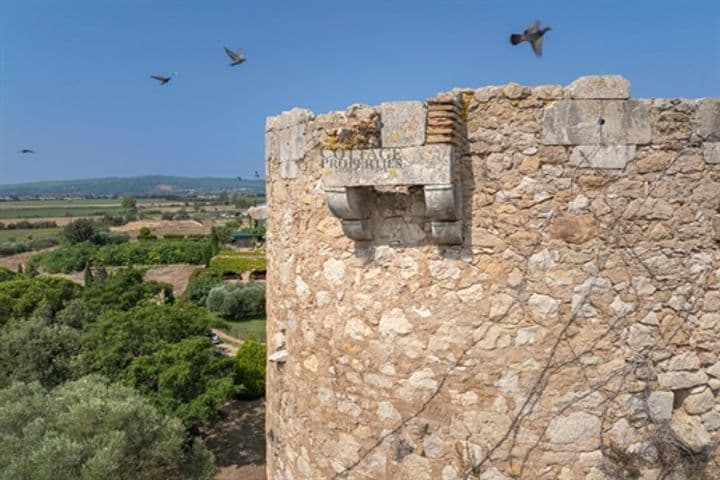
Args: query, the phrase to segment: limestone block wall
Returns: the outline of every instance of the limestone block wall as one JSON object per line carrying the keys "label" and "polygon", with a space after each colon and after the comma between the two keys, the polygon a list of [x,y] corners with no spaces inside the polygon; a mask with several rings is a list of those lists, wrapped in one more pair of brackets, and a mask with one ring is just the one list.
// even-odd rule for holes
{"label": "limestone block wall", "polygon": [[[298,108],[266,120],[268,217],[268,365],[267,410],[268,472],[269,479],[504,479],[719,478],[716,447],[720,432],[720,99],[630,99],[630,84],[622,77],[581,77],[568,87],[516,85],[453,90],[423,102],[396,102],[375,106],[353,105],[344,111],[318,115]],[[432,179],[438,173],[456,189],[457,197],[442,195],[449,214],[438,214]],[[436,145],[448,147],[450,154],[425,158]],[[331,211],[329,204],[337,193],[343,204]],[[413,171],[414,161],[428,171]],[[326,183],[341,186],[333,194]]]}

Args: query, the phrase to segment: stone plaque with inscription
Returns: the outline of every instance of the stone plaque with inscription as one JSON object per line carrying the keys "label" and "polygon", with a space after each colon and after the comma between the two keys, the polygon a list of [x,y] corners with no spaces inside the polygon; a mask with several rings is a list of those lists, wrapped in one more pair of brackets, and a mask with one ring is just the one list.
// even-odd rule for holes
{"label": "stone plaque with inscription", "polygon": [[322,177],[325,187],[385,186],[448,184],[452,182],[453,170],[453,148],[449,145],[430,145],[418,147],[367,149],[361,150],[322,150]]}

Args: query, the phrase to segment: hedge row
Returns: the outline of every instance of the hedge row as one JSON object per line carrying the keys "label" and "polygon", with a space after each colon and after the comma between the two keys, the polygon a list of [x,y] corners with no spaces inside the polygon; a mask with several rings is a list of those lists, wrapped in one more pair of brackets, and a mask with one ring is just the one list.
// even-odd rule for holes
{"label": "hedge row", "polygon": [[13,223],[7,223],[7,224],[0,222],[0,230],[16,230],[23,229],[21,230],[34,229],[40,229],[57,228],[57,225],[55,221],[44,221],[32,222],[23,220]]}
{"label": "hedge row", "polygon": [[206,264],[211,255],[210,243],[186,240],[156,240],[98,246],[90,242],[84,242],[59,248],[53,251],[34,256],[29,262],[29,266],[45,269],[48,273],[67,273],[83,270],[87,264],[111,266],[144,265],[175,264],[179,263],[200,264]]}
{"label": "hedge row", "polygon": [[6,242],[0,243],[0,257],[12,255],[29,251],[37,250],[57,245],[60,243],[59,239],[52,237],[48,238],[36,239],[17,242]]}

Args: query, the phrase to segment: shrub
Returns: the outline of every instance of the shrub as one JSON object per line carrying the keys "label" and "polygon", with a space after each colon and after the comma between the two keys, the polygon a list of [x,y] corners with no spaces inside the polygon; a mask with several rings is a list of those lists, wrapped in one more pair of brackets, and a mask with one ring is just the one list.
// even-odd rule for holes
{"label": "shrub", "polygon": [[58,324],[65,325],[73,328],[80,329],[95,320],[96,315],[81,298],[77,298],[70,301],[62,310],[58,311],[55,317],[55,322]]}
{"label": "shrub", "polygon": [[183,295],[184,299],[200,306],[205,306],[208,295],[211,289],[223,283],[221,276],[214,272],[206,269],[205,269],[194,272]]}
{"label": "shrub", "polygon": [[187,479],[210,479],[214,472],[213,457],[199,439],[190,441],[182,425],[178,420],[163,416],[143,398],[130,388],[110,383],[99,376],[89,376],[48,391],[37,383],[16,383],[0,391],[0,430],[3,434],[3,440],[0,444],[0,478],[51,478],[55,480],[96,479],[119,480],[147,480],[160,478]]}
{"label": "shrub", "polygon": [[[28,263],[29,266],[44,268],[48,273],[67,273],[84,270],[86,264],[113,266],[146,265],[188,263],[193,264],[205,264],[208,260],[209,243],[184,240],[164,240],[155,242],[113,243],[99,247],[90,242],[84,242],[59,248],[51,252],[46,252],[32,257]],[[113,238],[112,234],[107,238]]]}
{"label": "shrub", "polygon": [[134,387],[150,399],[161,411],[179,417],[187,426],[211,421],[217,418],[220,406],[232,397],[244,394],[244,385],[235,383],[235,378],[239,376],[236,362],[214,347],[208,337],[195,336],[176,343],[160,345],[156,352],[144,356],[136,357],[123,375],[123,382]]}
{"label": "shrub", "polygon": [[7,256],[34,250],[37,250],[57,245],[60,243],[59,239],[50,237],[50,238],[35,239],[18,242],[13,241],[0,243],[0,256]]}
{"label": "shrub", "polygon": [[192,264],[204,264],[206,260],[205,242],[200,242],[173,240],[164,240],[155,242],[141,242],[103,246],[95,256],[97,263],[108,265],[146,265],[187,263]]}
{"label": "shrub", "polygon": [[0,386],[6,386],[13,381],[39,381],[43,386],[53,387],[71,378],[73,357],[79,352],[79,331],[66,325],[53,323],[52,313],[46,308],[39,308],[31,318],[13,322],[0,329]]}
{"label": "shrub", "polygon": [[244,386],[242,397],[246,399],[254,399],[264,396],[265,390],[266,359],[267,355],[266,346],[262,343],[251,340],[245,340],[237,350],[235,358],[236,359],[239,377],[236,381]]}
{"label": "shrub", "polygon": [[109,310],[104,312],[95,323],[89,324],[82,336],[83,356],[82,364],[86,372],[99,372],[115,380],[130,364],[134,358],[155,353],[162,344],[178,342],[186,338],[196,336],[205,336],[209,331],[210,315],[205,311],[196,307],[159,304],[144,304],[126,311]]}
{"label": "shrub", "polygon": [[169,240],[181,240],[185,239],[185,236],[181,234],[175,234],[169,233],[171,234],[165,234],[163,237],[164,239]]}
{"label": "shrub", "polygon": [[0,256],[8,256],[13,255],[27,251],[27,248],[24,242],[2,242],[0,245]]}
{"label": "shrub", "polygon": [[163,211],[161,215],[161,219],[164,220],[173,220],[174,218],[174,213],[169,211]]}
{"label": "shrub", "polygon": [[114,226],[120,226],[125,225],[129,221],[122,215],[111,215],[104,213],[100,221],[101,224],[107,227]]}
{"label": "shrub", "polygon": [[141,227],[138,234],[138,240],[149,240],[156,239],[158,238],[154,235],[153,235],[149,227]]}
{"label": "shrub", "polygon": [[33,256],[28,262],[28,266],[35,267],[41,267],[50,273],[68,273],[78,271],[82,271],[87,263],[92,263],[98,248],[95,244],[88,241],[62,247],[52,251]]}
{"label": "shrub", "polygon": [[64,227],[63,232],[63,236],[67,239],[70,244],[74,244],[93,240],[95,233],[95,229],[92,221],[85,218],[81,218],[71,222]]}
{"label": "shrub", "polygon": [[0,282],[3,282],[14,279],[14,278],[18,277],[18,273],[13,272],[10,270],[6,268],[2,267],[0,267]]}
{"label": "shrub", "polygon": [[57,228],[56,222],[52,221],[45,221],[31,222],[24,220],[13,223],[6,224],[0,223],[0,230],[31,229],[42,229]]}
{"label": "shrub", "polygon": [[92,242],[98,245],[115,245],[129,242],[129,235],[124,232],[101,231],[96,233],[92,240]]}
{"label": "shrub", "polygon": [[43,277],[31,278],[21,276],[0,283],[0,326],[4,321],[21,320],[27,318],[41,305],[45,304],[49,307],[52,313],[59,311],[72,299],[77,297],[81,287],[73,282],[61,278],[51,277]]}
{"label": "shrub", "polygon": [[144,282],[142,272],[131,269],[120,269],[103,280],[102,275],[98,274],[94,282],[82,292],[82,297],[87,308],[97,314],[101,313],[107,310],[128,310],[145,301],[157,296],[164,289],[164,284],[157,282]]}
{"label": "shrub", "polygon": [[263,313],[265,305],[265,288],[263,284],[252,282],[245,285],[240,284],[230,285],[227,284],[219,285],[211,289],[207,296],[206,305],[209,310],[226,318],[233,319],[240,319],[249,314]]}

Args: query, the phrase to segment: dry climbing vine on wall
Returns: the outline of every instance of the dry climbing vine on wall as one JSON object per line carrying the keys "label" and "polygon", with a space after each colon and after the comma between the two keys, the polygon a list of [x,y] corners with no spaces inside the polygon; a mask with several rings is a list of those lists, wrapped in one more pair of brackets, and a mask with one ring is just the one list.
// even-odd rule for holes
{"label": "dry climbing vine on wall", "polygon": [[[600,340],[610,335],[619,333],[632,312],[621,315],[611,321],[605,331],[586,349],[580,352],[575,352],[567,336],[568,330],[577,319],[578,314],[586,304],[597,284],[593,282],[585,295],[564,323],[544,365],[532,386],[525,401],[512,420],[510,426],[500,440],[494,444],[486,454],[465,470],[463,477],[467,479],[477,476],[499,448],[511,437],[510,447],[504,460],[510,462],[512,472],[516,478],[522,478],[531,453],[539,445],[547,431],[547,424],[542,433],[522,457],[519,468],[514,468],[512,453],[517,443],[518,432],[523,421],[529,417],[544,391],[550,377],[560,371],[569,364],[576,362],[583,356],[591,353]],[[605,405],[601,422],[600,436],[604,436],[607,411],[612,401],[620,394],[638,362],[645,363],[646,359],[642,357],[633,359],[625,367],[612,372],[604,381],[594,384],[590,381],[583,364],[578,362],[588,389],[586,393],[573,399],[558,409],[555,415],[560,415],[575,404],[595,392],[605,395]],[[708,267],[697,274],[693,280],[693,289],[688,294],[687,299],[694,298],[693,303],[684,310],[683,320],[687,320],[690,313],[703,294],[712,269]],[[628,218],[635,218],[660,181],[688,149],[698,145],[687,143],[665,166],[649,188],[645,196]],[[561,342],[566,342],[572,353],[571,358],[558,364],[553,363],[554,357]],[[620,244],[631,225],[627,222],[611,242],[608,250],[617,249],[622,253],[625,247]],[[613,232],[625,215],[612,211],[615,218],[607,230]],[[661,336],[652,346],[643,350],[647,355],[664,340]],[[606,389],[617,376],[621,380],[615,389]],[[645,263],[639,262],[643,268],[650,272],[653,278],[658,279]],[[608,256],[599,268],[598,272],[603,270],[606,263],[610,257]],[[666,475],[672,472],[666,466],[661,474]],[[596,253],[596,261],[600,261],[602,250]],[[628,270],[632,266],[621,256]],[[670,469],[678,466],[669,461]],[[697,293],[693,290],[700,284],[702,285]],[[675,330],[680,329],[684,323],[679,323]],[[593,213],[596,222],[602,221]],[[668,337],[673,338],[676,330]],[[608,444],[601,439],[601,445]],[[637,258],[633,251],[632,258]],[[674,438],[676,444],[680,441]]]}
{"label": "dry climbing vine on wall", "polygon": [[[556,417],[593,394],[601,394],[604,404],[601,420],[600,444],[604,446],[606,456],[617,463],[627,459],[623,451],[604,439],[609,410],[613,403],[626,388],[628,379],[642,378],[637,370],[652,370],[651,354],[658,347],[665,348],[684,322],[680,322],[667,339],[661,336],[652,346],[646,347],[622,366],[611,371],[602,380],[593,381],[580,359],[592,353],[603,340],[619,340],[633,311],[619,314],[610,319],[604,330],[586,348],[578,349],[570,342],[569,330],[574,327],[578,317],[588,303],[599,282],[599,275],[611,257],[609,252],[618,252],[629,274],[634,264],[645,270],[652,279],[658,282],[662,281],[628,244],[626,236],[632,227],[632,223],[659,184],[682,156],[698,144],[686,143],[676,155],[670,159],[648,188],[644,196],[631,212],[618,212],[611,208],[611,221],[605,230],[610,233],[604,248],[597,248],[593,264],[599,265],[580,301],[575,304],[569,316],[563,323],[549,352],[526,397],[511,420],[507,429],[482,457],[476,458],[467,448],[465,452],[458,451],[465,465],[462,475],[464,479],[477,478],[489,464],[509,463],[512,477],[521,479],[525,473],[530,456],[543,440],[549,426],[545,425],[541,433],[522,455],[514,455],[518,442],[518,435],[523,424],[534,412],[552,377],[571,365],[579,367],[587,390],[568,401],[554,412]],[[397,435],[415,419],[422,415],[441,392],[450,376],[460,367],[466,367],[465,362],[468,353],[486,338],[487,331],[469,343],[441,377],[436,388],[416,411],[405,418],[361,453],[357,460],[335,475],[333,479],[344,478],[387,440]],[[703,295],[712,269],[708,266],[695,274],[684,302],[687,306],[681,315],[685,321]],[[546,217],[529,257],[542,245],[542,235],[553,217],[552,213]],[[569,359],[557,360],[556,355],[561,345],[569,349],[571,355]],[[525,311],[522,303],[517,296],[508,310],[496,323],[502,323],[514,305]],[[677,462],[662,462],[664,475],[668,475],[674,468],[678,468]],[[687,451],[677,438],[672,437],[677,452]],[[656,424],[654,432],[664,432],[667,438],[667,430]],[[496,455],[505,445],[507,453],[503,456]],[[591,210],[595,222],[602,223],[600,218]],[[527,275],[528,265],[526,259],[523,275]],[[631,283],[636,299],[639,294]],[[647,410],[647,395],[645,395],[645,407]],[[663,450],[656,447],[661,455]],[[685,458],[678,453],[677,458]]]}

